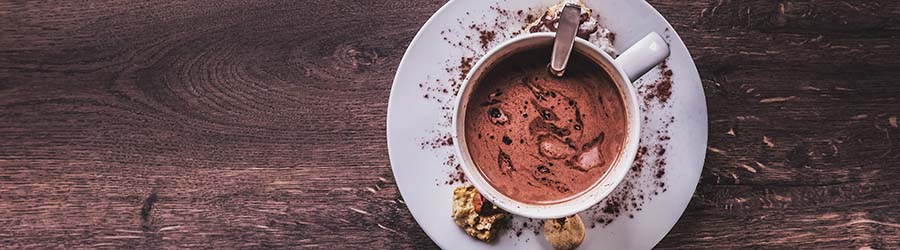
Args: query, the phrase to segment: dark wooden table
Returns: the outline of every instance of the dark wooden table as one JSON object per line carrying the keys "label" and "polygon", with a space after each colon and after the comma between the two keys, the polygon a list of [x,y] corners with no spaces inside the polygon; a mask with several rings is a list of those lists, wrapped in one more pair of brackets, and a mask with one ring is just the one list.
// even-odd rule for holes
{"label": "dark wooden table", "polygon": [[[0,248],[271,248],[437,248],[411,218],[394,183],[386,151],[385,115],[393,74],[405,49],[421,25],[445,1],[379,2],[331,1],[4,1],[0,2]],[[701,74],[709,108],[709,148],[701,181],[686,213],[658,248],[818,248],[863,249],[900,248],[900,3],[894,0],[840,1],[719,0],[701,1],[652,0],[652,4],[672,22],[693,55]]]}

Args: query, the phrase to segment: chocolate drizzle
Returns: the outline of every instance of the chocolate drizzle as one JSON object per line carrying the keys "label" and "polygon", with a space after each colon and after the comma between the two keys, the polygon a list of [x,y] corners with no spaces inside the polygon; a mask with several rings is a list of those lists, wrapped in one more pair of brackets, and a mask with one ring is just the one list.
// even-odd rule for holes
{"label": "chocolate drizzle", "polygon": [[516,171],[516,170],[509,155],[505,153],[502,149],[498,149],[499,153],[498,154],[498,167],[500,170],[502,174],[507,175],[511,174],[511,172]]}
{"label": "chocolate drizzle", "polygon": [[553,178],[556,175],[546,166],[542,164],[535,166],[535,170],[532,172],[532,178],[539,183],[545,186],[550,187],[560,193],[567,193],[571,191],[568,185],[557,180]]}
{"label": "chocolate drizzle", "polygon": [[542,119],[535,118],[530,122],[529,127],[529,132],[534,135],[552,134],[561,137],[565,137],[570,135],[571,131],[565,128],[561,128],[552,123],[548,123],[546,119]]}

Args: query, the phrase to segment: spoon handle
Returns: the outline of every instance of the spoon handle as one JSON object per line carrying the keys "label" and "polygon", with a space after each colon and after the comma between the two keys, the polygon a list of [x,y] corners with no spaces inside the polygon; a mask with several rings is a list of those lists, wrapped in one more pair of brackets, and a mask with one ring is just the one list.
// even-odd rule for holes
{"label": "spoon handle", "polygon": [[559,77],[563,75],[569,58],[571,53],[579,24],[581,12],[580,7],[577,5],[569,3],[563,8],[559,16],[558,26],[555,38],[551,57],[550,68],[551,73]]}

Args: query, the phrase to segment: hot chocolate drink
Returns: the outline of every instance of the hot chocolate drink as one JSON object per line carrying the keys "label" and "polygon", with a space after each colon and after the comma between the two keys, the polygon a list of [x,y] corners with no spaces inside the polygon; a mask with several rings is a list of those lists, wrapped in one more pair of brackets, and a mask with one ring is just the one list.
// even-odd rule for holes
{"label": "hot chocolate drink", "polygon": [[546,204],[563,202],[589,189],[600,181],[612,165],[619,161],[618,156],[626,143],[628,120],[623,99],[618,88],[604,69],[589,59],[577,53],[572,53],[564,77],[555,77],[548,70],[547,66],[551,52],[549,46],[519,52],[497,63],[478,82],[465,110],[465,138],[468,150],[477,168],[489,183],[502,194],[521,202],[536,204]]}

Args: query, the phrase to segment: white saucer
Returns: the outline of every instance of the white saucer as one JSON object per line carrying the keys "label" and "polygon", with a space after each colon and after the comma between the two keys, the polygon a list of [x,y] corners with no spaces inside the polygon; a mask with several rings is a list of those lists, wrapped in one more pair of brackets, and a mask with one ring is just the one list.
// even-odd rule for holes
{"label": "white saucer", "polygon": [[[502,233],[491,243],[483,243],[465,234],[451,219],[452,190],[461,183],[445,184],[451,174],[458,173],[447,162],[453,153],[452,147],[442,145],[442,136],[450,133],[448,108],[453,97],[452,79],[458,79],[460,57],[478,57],[484,53],[478,31],[471,24],[482,30],[497,30],[496,38],[489,41],[488,47],[499,44],[524,25],[524,16],[530,14],[537,16],[558,1],[524,0],[451,0],[429,19],[409,45],[396,74],[390,96],[387,120],[387,141],[393,173],[404,200],[418,223],[437,245],[445,249],[551,249],[540,234],[534,234],[532,229],[543,230],[533,226],[521,231],[521,223],[535,224],[523,218],[513,220],[514,227]],[[657,97],[644,112],[646,120],[642,126],[642,142],[649,146],[647,166],[632,176],[632,185],[629,189],[620,185],[617,197],[645,197],[634,201],[639,206],[623,207],[618,217],[602,212],[603,203],[581,214],[589,229],[580,249],[649,249],[656,245],[676,223],[690,200],[699,178],[705,158],[707,135],[707,118],[705,98],[698,73],[686,47],[667,21],[645,1],[621,0],[585,1],[601,24],[615,34],[615,48],[620,52],[649,32],[656,31],[670,42],[671,54],[666,64],[671,71],[672,93],[667,102],[660,102]],[[661,70],[657,67],[635,83],[639,90],[661,78]],[[656,144],[665,149],[662,177],[657,179]],[[614,218],[609,224],[596,221]],[[671,140],[659,140],[667,135]]]}

